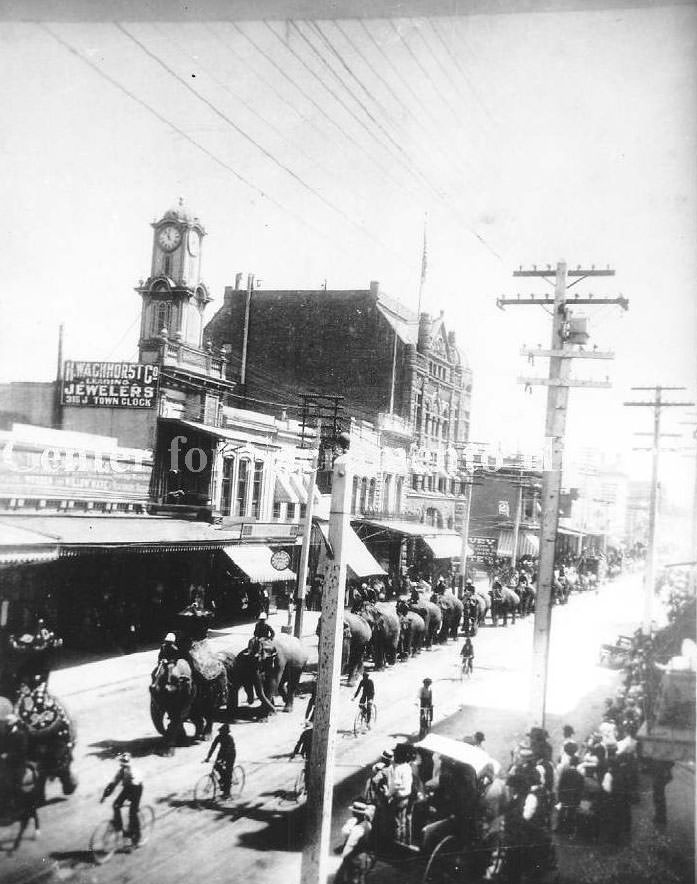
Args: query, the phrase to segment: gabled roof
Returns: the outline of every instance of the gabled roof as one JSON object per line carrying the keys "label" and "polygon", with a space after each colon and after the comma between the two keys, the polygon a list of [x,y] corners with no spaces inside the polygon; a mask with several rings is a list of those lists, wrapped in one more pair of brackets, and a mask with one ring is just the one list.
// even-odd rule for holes
{"label": "gabled roof", "polygon": [[380,292],[377,302],[377,309],[385,318],[403,343],[417,346],[419,325],[417,315],[402,304]]}

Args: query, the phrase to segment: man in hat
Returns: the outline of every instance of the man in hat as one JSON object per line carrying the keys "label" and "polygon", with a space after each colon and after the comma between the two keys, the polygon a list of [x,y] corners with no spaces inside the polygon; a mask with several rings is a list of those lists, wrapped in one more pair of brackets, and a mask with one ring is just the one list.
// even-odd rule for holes
{"label": "man in hat", "polygon": [[175,634],[172,632],[168,632],[164,638],[158,654],[158,663],[162,661],[169,663],[174,663],[182,656],[178,646]]}
{"label": "man in hat", "polygon": [[268,622],[268,614],[263,610],[259,615],[257,622],[255,625],[253,634],[255,638],[273,640],[275,637],[275,632]]}
{"label": "man in hat", "polygon": [[221,786],[221,797],[225,799],[230,797],[231,781],[236,758],[236,746],[227,723],[223,723],[218,729],[218,733],[202,763],[209,762],[214,752],[218,750],[217,757],[213,767],[219,774]]}
{"label": "man in hat", "polygon": [[140,840],[140,830],[139,809],[144,786],[143,778],[133,765],[130,753],[124,752],[119,757],[119,769],[113,779],[108,783],[103,792],[100,803],[107,797],[120,785],[121,791],[113,803],[113,823],[116,831],[122,831],[121,808],[125,802],[129,801],[129,830],[132,846],[137,847]]}
{"label": "man in hat", "polygon": [[342,827],[342,834],[345,840],[341,855],[342,860],[335,879],[336,884],[364,884],[368,870],[373,818],[374,819],[375,807],[358,800],[353,802],[350,809],[352,816]]}

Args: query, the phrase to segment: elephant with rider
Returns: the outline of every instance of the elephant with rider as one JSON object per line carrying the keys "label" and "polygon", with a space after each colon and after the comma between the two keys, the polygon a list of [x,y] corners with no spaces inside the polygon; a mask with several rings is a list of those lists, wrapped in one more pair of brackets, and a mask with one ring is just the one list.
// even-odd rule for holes
{"label": "elephant with rider", "polygon": [[442,613],[442,622],[440,630],[438,634],[438,641],[443,644],[449,638],[457,639],[459,627],[462,618],[463,610],[463,603],[451,592],[434,592],[429,600],[440,608]]}
{"label": "elephant with rider", "polygon": [[386,602],[378,602],[374,604],[364,604],[359,615],[371,627],[371,637],[370,648],[375,669],[381,669],[388,665],[396,664],[400,632],[400,621],[394,605]]}
{"label": "elephant with rider", "polygon": [[436,604],[430,601],[426,595],[418,592],[412,591],[410,599],[407,603],[408,609],[419,615],[424,620],[425,626],[423,645],[426,649],[430,649],[437,638],[442,628],[443,616],[441,608]]}
{"label": "elephant with rider", "polygon": [[195,727],[194,739],[210,740],[214,720],[220,708],[227,703],[235,655],[226,651],[213,653],[204,641],[192,643],[187,656],[161,657],[152,673],[150,688],[150,709],[151,719],[156,729],[164,738],[165,751],[171,753],[175,744],[182,736],[185,723],[190,721]]}
{"label": "elephant with rider", "polygon": [[248,703],[253,703],[255,696],[260,701],[262,714],[266,715],[274,713],[276,709],[274,702],[276,695],[280,696],[284,704],[283,711],[288,712],[292,711],[294,698],[299,686],[301,675],[307,664],[309,656],[308,650],[298,638],[281,633],[272,639],[252,638],[246,648],[237,654],[232,665],[230,675],[228,709],[233,715],[237,709],[239,688],[244,688]]}
{"label": "elephant with rider", "polygon": [[400,620],[399,657],[401,661],[421,653],[426,631],[426,625],[423,617],[409,609],[405,601],[401,600],[397,603],[397,612]]}

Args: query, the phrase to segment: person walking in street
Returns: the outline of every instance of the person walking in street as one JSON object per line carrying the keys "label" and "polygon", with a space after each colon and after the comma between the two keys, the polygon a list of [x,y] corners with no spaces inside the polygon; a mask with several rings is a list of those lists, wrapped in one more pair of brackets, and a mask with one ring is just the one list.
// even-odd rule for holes
{"label": "person walking in street", "polygon": [[463,673],[472,675],[473,669],[474,651],[472,642],[469,636],[466,637],[460,653],[462,662],[462,667]]}
{"label": "person walking in street", "polygon": [[417,697],[420,713],[419,738],[423,739],[430,730],[433,717],[433,709],[432,680],[429,678],[425,678],[419,691]]}
{"label": "person walking in street", "polygon": [[232,776],[236,758],[236,747],[234,739],[231,734],[229,725],[225,723],[219,727],[218,732],[203,762],[208,763],[217,748],[218,752],[214,767],[220,777],[221,791],[221,797],[225,799],[230,797]]}
{"label": "person walking in street", "polygon": [[667,785],[672,779],[672,770],[675,764],[671,761],[663,761],[651,759],[650,764],[654,813],[654,824],[662,827],[666,825],[667,821],[666,801],[665,790]]}
{"label": "person walking in street", "polygon": [[127,835],[129,835],[134,849],[139,845],[141,835],[140,831],[139,810],[144,786],[142,776],[132,765],[130,753],[122,753],[119,757],[119,768],[113,779],[104,789],[100,803],[113,793],[116,787],[121,786],[121,791],[113,803],[113,823],[116,831],[122,831],[123,825],[121,815],[121,808],[125,802],[129,801],[129,825]]}

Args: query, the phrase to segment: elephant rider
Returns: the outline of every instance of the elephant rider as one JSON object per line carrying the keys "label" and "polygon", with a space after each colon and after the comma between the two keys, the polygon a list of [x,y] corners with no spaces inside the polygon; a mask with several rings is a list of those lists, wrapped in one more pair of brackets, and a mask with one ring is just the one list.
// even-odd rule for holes
{"label": "elephant rider", "polygon": [[366,600],[368,587],[366,583],[363,583],[360,588],[356,587],[353,588],[352,593],[350,612],[356,614],[361,612],[363,605]]}
{"label": "elephant rider", "polygon": [[359,706],[364,708],[366,721],[368,728],[370,728],[373,707],[373,703],[375,698],[375,688],[374,683],[367,672],[364,672],[355,692],[352,699],[355,699],[360,693]]}
{"label": "elephant rider", "polygon": [[231,781],[236,757],[236,746],[228,724],[224,723],[218,728],[218,733],[202,763],[208,763],[215,750],[219,750],[213,767],[219,774],[221,786],[221,798],[230,798]]}
{"label": "elephant rider", "polygon": [[169,632],[165,636],[160,648],[158,655],[158,663],[162,661],[169,663],[174,663],[183,655],[177,643],[176,637],[173,632]]}
{"label": "elephant rider", "polygon": [[121,808],[126,801],[130,802],[129,811],[129,834],[133,846],[137,847],[140,840],[140,822],[138,813],[143,791],[143,779],[139,772],[132,766],[130,753],[122,753],[119,757],[119,769],[113,779],[105,788],[100,803],[107,797],[120,785],[121,791],[113,803],[113,824],[117,832],[122,830]]}
{"label": "elephant rider", "polygon": [[256,638],[273,640],[275,637],[275,632],[268,622],[268,616],[266,612],[262,611],[259,615],[259,617],[255,625],[253,634]]}
{"label": "elephant rider", "polygon": [[375,811],[374,807],[361,801],[355,801],[351,807],[352,818],[346,822],[342,828],[342,836],[346,839],[341,853],[342,859],[335,881],[339,884],[364,884],[368,867],[368,856],[370,849],[372,829],[372,822]]}

